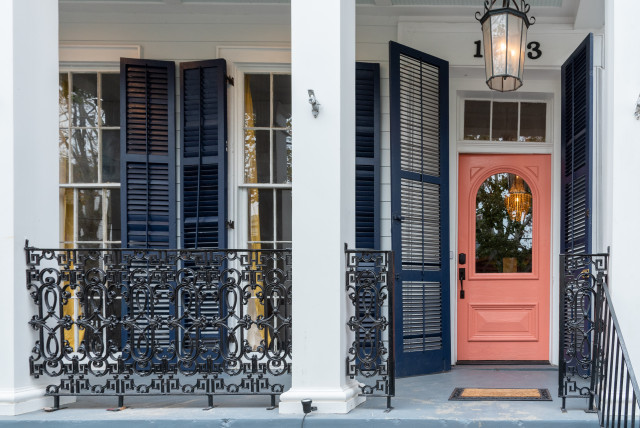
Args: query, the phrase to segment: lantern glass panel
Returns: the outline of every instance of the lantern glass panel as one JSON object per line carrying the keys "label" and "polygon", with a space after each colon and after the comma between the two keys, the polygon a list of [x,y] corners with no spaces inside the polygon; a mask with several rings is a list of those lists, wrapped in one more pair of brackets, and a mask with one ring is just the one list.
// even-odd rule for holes
{"label": "lantern glass panel", "polygon": [[492,50],[493,70],[493,76],[506,74],[506,57],[507,43],[506,36],[507,20],[505,14],[501,14],[497,15],[490,16],[491,24]]}
{"label": "lantern glass panel", "polygon": [[485,71],[488,79],[492,74],[492,62],[491,58],[492,52],[491,27],[491,19],[487,19],[482,25],[483,33],[484,59],[485,57]]}
{"label": "lantern glass panel", "polygon": [[520,53],[523,22],[522,18],[508,13],[508,29],[507,52],[507,74],[520,78],[521,76],[521,57]]}

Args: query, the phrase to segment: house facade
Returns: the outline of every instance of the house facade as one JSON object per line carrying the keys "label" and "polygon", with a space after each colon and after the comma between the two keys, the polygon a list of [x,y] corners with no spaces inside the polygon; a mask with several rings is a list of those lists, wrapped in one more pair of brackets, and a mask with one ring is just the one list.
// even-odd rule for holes
{"label": "house facade", "polygon": [[[364,400],[357,382],[346,375],[353,333],[347,325],[354,313],[345,283],[345,248],[393,252],[393,335],[384,339],[394,350],[393,368],[398,377],[449,371],[457,363],[500,361],[559,364],[562,319],[560,254],[610,253],[609,286],[632,362],[640,367],[640,341],[636,336],[635,244],[640,236],[633,224],[640,204],[633,191],[636,159],[640,159],[640,59],[633,32],[640,5],[630,0],[532,0],[530,14],[537,18],[528,33],[523,87],[513,92],[490,91],[486,84],[482,29],[474,16],[484,2],[362,0],[220,2],[216,0],[84,1],[10,0],[0,6],[3,58],[1,116],[7,134],[3,159],[2,271],[6,273],[2,319],[5,352],[1,353],[0,404],[3,414],[18,414],[44,407],[47,378],[31,376],[28,361],[37,338],[29,322],[35,309],[25,282],[25,238],[37,248],[244,249],[267,253],[291,249],[291,384],[280,396],[280,413],[302,413],[300,399],[311,398],[320,413],[347,413]],[[254,352],[264,340],[276,354],[281,333],[247,328],[246,341]],[[87,331],[74,326],[57,331],[75,356],[89,340]],[[259,308],[254,286],[242,308],[253,320],[278,314],[277,303]],[[74,291],[59,315],[75,320],[91,311]],[[103,328],[107,340],[124,341],[123,337]],[[104,317],[118,316],[118,309],[104,307]]]}

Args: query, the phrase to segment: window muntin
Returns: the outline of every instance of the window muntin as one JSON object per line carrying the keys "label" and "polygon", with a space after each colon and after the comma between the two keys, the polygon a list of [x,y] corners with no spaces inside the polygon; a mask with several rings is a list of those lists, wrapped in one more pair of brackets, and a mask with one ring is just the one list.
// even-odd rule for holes
{"label": "window muntin", "polygon": [[520,142],[547,142],[547,103],[541,102],[475,100],[464,100],[463,139],[475,141]]}
{"label": "window muntin", "polygon": [[[487,178],[480,186],[476,194],[475,241],[475,273],[532,273],[533,219],[533,201],[531,197],[531,190],[526,182],[519,176],[509,173],[498,173]],[[516,193],[519,189],[529,195],[528,207],[520,213],[509,212],[507,208],[507,198]]]}
{"label": "window muntin", "polygon": [[[120,197],[120,86],[118,73],[96,72],[64,72],[59,74],[59,145],[60,243],[62,248],[109,248],[121,246]],[[64,308],[64,313],[76,319],[81,315],[87,317],[99,310],[104,314],[118,314],[120,310],[120,301],[108,305],[98,296],[88,296],[83,308],[73,290],[70,301]],[[65,338],[76,351],[82,340],[97,343],[101,340],[90,337],[86,331],[75,328],[65,332]],[[120,343],[120,331],[104,329],[104,342],[111,339],[115,345]],[[100,266],[86,265],[87,269]]]}
{"label": "window muntin", "polygon": [[247,241],[250,249],[286,248],[291,246],[291,177],[292,154],[291,119],[291,78],[290,74],[264,73],[245,74],[243,140],[244,175],[242,187],[246,190],[248,213],[248,232]]}
{"label": "window muntin", "polygon": [[59,104],[60,108],[59,149],[60,156],[61,242],[62,247],[76,247],[80,244],[90,244],[94,247],[116,246],[120,244],[120,178],[119,73],[86,72],[78,73],[68,72],[59,74]]}

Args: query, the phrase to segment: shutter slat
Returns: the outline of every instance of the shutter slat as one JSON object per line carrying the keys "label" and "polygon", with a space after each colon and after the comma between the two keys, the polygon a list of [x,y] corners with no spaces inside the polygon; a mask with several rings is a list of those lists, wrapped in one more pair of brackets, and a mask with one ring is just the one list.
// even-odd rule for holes
{"label": "shutter slat", "polygon": [[356,135],[355,139],[356,161],[355,177],[356,195],[356,238],[355,243],[357,249],[380,249],[380,209],[379,190],[380,182],[379,178],[380,134],[380,64],[356,62],[356,110]]}
{"label": "shutter slat", "polygon": [[593,36],[591,33],[562,66],[562,128],[561,144],[562,156],[561,249],[561,253],[582,253],[591,251],[592,173],[592,142],[593,62],[592,56]]}

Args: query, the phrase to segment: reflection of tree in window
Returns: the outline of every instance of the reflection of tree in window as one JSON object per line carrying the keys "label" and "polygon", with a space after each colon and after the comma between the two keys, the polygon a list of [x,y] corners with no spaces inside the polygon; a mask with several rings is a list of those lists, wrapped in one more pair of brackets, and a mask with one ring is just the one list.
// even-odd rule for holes
{"label": "reflection of tree in window", "polygon": [[[522,218],[512,219],[508,213],[505,204],[505,198],[509,193],[510,185],[516,177],[512,174],[500,173],[489,177],[479,188],[476,197],[476,273],[531,272],[532,250],[532,206]],[[530,192],[529,187],[524,182],[526,191]]]}

